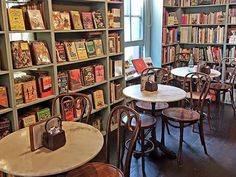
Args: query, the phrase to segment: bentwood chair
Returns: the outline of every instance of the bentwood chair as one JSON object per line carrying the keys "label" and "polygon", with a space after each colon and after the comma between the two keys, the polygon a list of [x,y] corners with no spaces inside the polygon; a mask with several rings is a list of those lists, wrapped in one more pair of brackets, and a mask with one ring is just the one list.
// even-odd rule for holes
{"label": "bentwood chair", "polygon": [[59,101],[60,109],[60,116],[63,121],[79,121],[85,123],[89,123],[89,117],[91,113],[92,105],[90,98],[85,94],[79,93],[64,93],[66,94],[61,94],[55,97],[52,102],[52,116],[57,115],[56,105],[57,101]]}
{"label": "bentwood chair", "polygon": [[[90,163],[86,164],[81,167],[71,171],[65,176],[69,177],[130,177],[130,171],[131,159],[135,144],[139,134],[140,128],[140,123],[141,125],[139,114],[133,109],[126,106],[120,105],[113,108],[108,118],[106,130],[106,137],[105,141],[106,151],[106,163],[98,163],[100,162]],[[118,127],[116,132],[115,137],[111,130],[113,119],[117,119]],[[125,144],[125,138],[122,138],[128,134],[131,139],[129,143],[128,149],[126,151]],[[110,146],[116,144],[115,151],[111,151]],[[108,164],[111,162],[111,159],[115,159],[115,165]],[[122,120],[123,117],[127,117],[127,121],[125,124]],[[109,158],[111,153],[115,158]],[[135,121],[135,127],[133,124]]]}
{"label": "bentwood chair", "polygon": [[[205,153],[207,154],[207,151],[204,137],[203,124],[204,113],[203,110],[205,101],[208,94],[209,89],[211,80],[209,76],[203,73],[201,73],[193,72],[186,75],[184,79],[184,87],[186,84],[190,90],[190,96],[189,100],[185,100],[189,102],[189,108],[181,107],[174,107],[168,108],[162,111],[162,139],[161,141],[163,145],[165,142],[164,129],[165,131],[165,124],[167,124],[173,127],[181,129],[180,130],[179,150],[178,154],[177,161],[180,166],[182,165],[182,150],[183,136],[184,128],[188,126],[190,126],[198,122],[198,126],[201,143],[203,145]],[[194,92],[196,91],[200,92],[199,93],[199,99],[197,99],[197,104],[196,102],[193,97],[194,97]]]}

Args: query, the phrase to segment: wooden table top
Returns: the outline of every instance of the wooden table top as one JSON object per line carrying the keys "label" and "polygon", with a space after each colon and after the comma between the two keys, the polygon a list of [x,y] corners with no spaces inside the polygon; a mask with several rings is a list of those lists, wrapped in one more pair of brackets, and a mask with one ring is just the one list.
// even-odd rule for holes
{"label": "wooden table top", "polygon": [[32,153],[30,149],[29,128],[25,128],[12,133],[1,140],[0,141],[0,170],[6,173],[15,175],[20,176],[44,176],[62,173],[76,168],[84,164],[94,158],[100,151],[104,143],[104,139],[100,131],[90,125],[76,122],[63,122],[63,128],[66,134],[66,144],[62,147],[57,150],[53,151],[47,149],[43,147],[33,152]]}

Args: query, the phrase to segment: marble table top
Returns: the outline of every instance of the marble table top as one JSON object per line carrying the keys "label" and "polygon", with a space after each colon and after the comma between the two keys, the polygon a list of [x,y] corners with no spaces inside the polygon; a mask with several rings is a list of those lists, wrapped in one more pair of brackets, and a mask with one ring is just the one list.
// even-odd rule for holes
{"label": "marble table top", "polygon": [[186,96],[186,92],[183,90],[179,88],[172,86],[160,84],[158,84],[158,91],[153,92],[145,91],[141,91],[140,88],[140,84],[136,85],[129,86],[123,89],[123,94],[126,96],[136,100],[150,102],[172,102],[181,100],[185,98]]}
{"label": "marble table top", "polygon": [[[176,75],[174,76],[185,77],[189,72],[190,74],[190,68],[188,67],[177,67],[179,68],[175,68],[171,70],[171,74]],[[218,71],[213,69],[211,69],[211,72],[209,76],[212,78],[217,77],[218,77],[222,74]]]}
{"label": "marble table top", "polygon": [[66,145],[54,151],[51,151],[43,147],[33,152],[30,151],[29,129],[25,128],[17,131],[7,136],[0,141],[0,170],[6,173],[15,175],[20,176],[43,176],[57,174],[71,170],[76,168],[84,164],[94,158],[100,151],[103,145],[104,139],[100,131],[93,127],[89,125],[81,123],[75,122],[63,122],[63,128],[66,134]]}

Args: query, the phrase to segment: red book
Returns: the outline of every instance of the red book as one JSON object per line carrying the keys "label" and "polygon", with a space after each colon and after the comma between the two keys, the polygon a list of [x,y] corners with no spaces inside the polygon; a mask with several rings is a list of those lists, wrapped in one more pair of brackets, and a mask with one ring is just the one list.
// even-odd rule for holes
{"label": "red book", "polygon": [[75,90],[81,87],[82,85],[81,80],[81,76],[80,69],[72,69],[74,70],[70,70],[68,71],[69,83],[69,89],[71,90]]}
{"label": "red book", "polygon": [[52,80],[51,76],[45,76],[40,78],[41,86],[40,91],[40,95],[43,99],[43,97],[47,97],[53,94],[52,87]]}
{"label": "red book", "polygon": [[104,66],[101,64],[97,65],[94,66],[95,78],[95,82],[98,83],[96,82],[100,82],[104,81]]}
{"label": "red book", "polygon": [[133,59],[132,62],[138,74],[141,74],[143,70],[147,68],[147,66],[143,59],[141,58],[139,59]]}
{"label": "red book", "polygon": [[84,28],[85,29],[94,29],[93,22],[92,13],[90,12],[83,12],[81,13],[82,17],[82,20]]}

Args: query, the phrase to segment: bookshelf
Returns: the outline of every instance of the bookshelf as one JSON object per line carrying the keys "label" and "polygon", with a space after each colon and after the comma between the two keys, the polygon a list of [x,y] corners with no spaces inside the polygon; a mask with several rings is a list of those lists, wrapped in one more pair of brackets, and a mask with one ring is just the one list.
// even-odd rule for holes
{"label": "bookshelf", "polygon": [[[199,1],[191,0],[186,1],[182,0],[171,0],[169,1],[165,1],[163,5],[163,23],[162,48],[163,52],[162,59],[162,66],[170,65],[171,66],[175,59],[175,54],[181,52],[193,52],[195,62],[205,59],[208,64],[212,65],[216,65],[220,62],[223,57],[235,57],[235,44],[233,36],[236,28],[235,14],[236,8],[234,1],[230,0],[221,0],[211,1],[214,3],[207,5],[201,5],[197,3]],[[174,24],[174,16],[178,22]],[[175,39],[169,40],[170,36]],[[174,29],[174,32],[170,31]]]}
{"label": "bookshelf", "polygon": [[[69,70],[80,68],[91,65],[98,64],[103,64],[105,73],[105,80],[88,86],[83,86],[80,88],[69,92],[79,92],[88,94],[98,89],[102,89],[104,94],[105,104],[102,108],[92,111],[92,115],[91,119],[101,118],[103,129],[105,131],[106,120],[111,109],[118,104],[124,104],[124,98],[123,96],[118,99],[111,102],[111,94],[110,87],[111,83],[119,84],[123,87],[125,86],[124,69],[124,26],[123,17],[124,5],[123,0],[118,1],[102,0],[64,0],[60,1],[54,0],[40,0],[36,1],[24,0],[15,1],[5,0],[1,0],[0,3],[0,55],[1,62],[0,77],[0,85],[6,86],[8,95],[9,108],[4,109],[0,109],[0,119],[4,117],[11,121],[12,131],[19,130],[19,118],[21,114],[26,112],[33,106],[39,106],[43,105],[49,107],[53,98],[59,94],[58,83],[58,73]],[[18,104],[16,103],[15,90],[14,75],[20,72],[28,72],[31,70],[47,71],[52,79],[52,95],[37,99],[31,102]],[[12,59],[11,46],[10,42],[15,40],[14,36],[20,36],[18,40],[34,41],[38,40],[46,42],[48,47],[52,62],[45,65],[33,65],[29,67],[17,69],[14,69]],[[102,41],[104,54],[100,56],[89,57],[88,59],[72,61],[67,61],[62,63],[58,63],[55,45],[55,41],[71,41],[83,38],[90,39],[92,35],[97,35]],[[21,31],[11,31],[8,22],[7,8],[14,6],[24,5],[29,2],[43,3],[42,7],[43,11],[42,15],[44,20],[45,29],[41,30],[32,30],[28,29]],[[95,11],[99,10],[101,12],[105,27],[100,29],[81,29],[61,30],[55,30],[53,22],[53,11],[70,11],[75,10],[81,12]],[[120,14],[120,26],[109,27],[108,10],[118,9]],[[113,76],[109,74],[111,69],[110,62],[112,60],[121,60],[120,65],[121,71],[120,75]],[[116,39],[118,38],[120,46],[114,53],[109,52],[109,36],[116,35]],[[60,112],[59,103],[57,106],[57,111]]]}

